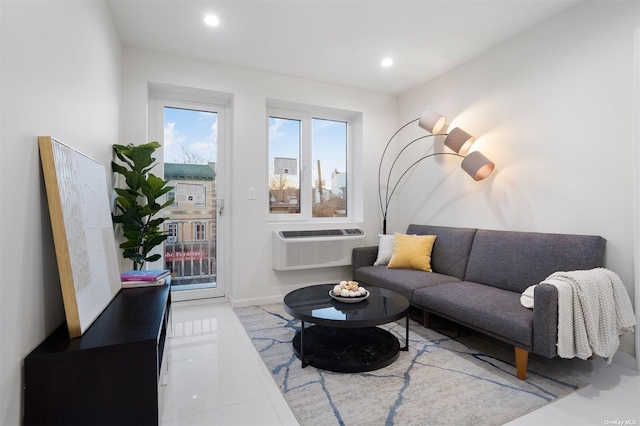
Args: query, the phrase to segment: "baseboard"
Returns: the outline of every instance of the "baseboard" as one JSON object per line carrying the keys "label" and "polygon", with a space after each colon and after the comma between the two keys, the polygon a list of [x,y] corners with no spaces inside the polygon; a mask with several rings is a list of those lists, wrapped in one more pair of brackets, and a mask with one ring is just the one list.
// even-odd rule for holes
{"label": "baseboard", "polygon": [[621,351],[615,353],[612,361],[618,364],[623,366],[634,370],[638,370],[638,366],[636,362],[636,358],[632,355]]}

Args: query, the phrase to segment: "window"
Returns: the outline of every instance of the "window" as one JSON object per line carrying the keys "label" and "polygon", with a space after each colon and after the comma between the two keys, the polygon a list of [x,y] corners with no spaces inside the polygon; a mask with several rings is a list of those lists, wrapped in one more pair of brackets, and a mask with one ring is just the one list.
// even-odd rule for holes
{"label": "window", "polygon": [[204,223],[196,222],[198,223],[194,223],[194,229],[193,233],[194,237],[194,241],[206,241],[206,224]]}
{"label": "window", "polygon": [[301,120],[273,117],[269,117],[269,144],[270,160],[269,195],[269,213],[278,214],[300,213],[300,174],[299,170],[301,137]]}
{"label": "window", "polygon": [[170,243],[174,243],[178,241],[178,224],[176,223],[168,223],[167,226],[167,236],[168,234],[167,242]]}
{"label": "window", "polygon": [[291,111],[270,110],[268,119],[269,131],[269,218],[276,220],[335,218],[348,218],[349,136],[349,121],[344,119],[336,119],[324,116]]}
{"label": "window", "polygon": [[177,207],[178,205],[178,204],[176,200],[176,195],[175,190],[173,191],[169,191],[167,194],[167,199],[172,199],[175,201],[169,206],[172,207]]}
{"label": "window", "polygon": [[[169,193],[169,196],[173,195],[175,202],[171,206],[186,207],[206,207],[206,184],[200,184],[177,182],[172,182],[175,188],[173,194]],[[205,165],[199,168],[209,171],[213,175],[212,167],[209,165]],[[199,172],[192,172],[194,175]],[[212,182],[208,184],[212,186]]]}
{"label": "window", "polygon": [[313,118],[312,123],[312,206],[312,217],[347,217],[347,123],[343,122],[323,119]]}

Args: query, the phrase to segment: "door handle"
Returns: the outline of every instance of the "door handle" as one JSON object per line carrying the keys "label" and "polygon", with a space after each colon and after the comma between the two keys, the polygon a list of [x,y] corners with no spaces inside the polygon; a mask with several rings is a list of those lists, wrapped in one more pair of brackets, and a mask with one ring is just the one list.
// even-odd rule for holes
{"label": "door handle", "polygon": [[218,214],[219,216],[223,216],[224,210],[224,199],[216,199],[216,203],[218,208]]}

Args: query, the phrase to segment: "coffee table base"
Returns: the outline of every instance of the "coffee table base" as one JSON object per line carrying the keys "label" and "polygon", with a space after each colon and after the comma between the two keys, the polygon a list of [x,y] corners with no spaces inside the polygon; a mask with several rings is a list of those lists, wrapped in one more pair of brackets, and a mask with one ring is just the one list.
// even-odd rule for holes
{"label": "coffee table base", "polygon": [[304,360],[301,349],[302,333],[298,331],[293,340],[293,346],[295,354],[302,362],[303,367],[310,365],[324,370],[350,373],[371,371],[379,369],[391,364],[399,357],[400,345],[398,339],[391,333],[378,327],[358,328],[337,328],[315,325],[304,329]]}

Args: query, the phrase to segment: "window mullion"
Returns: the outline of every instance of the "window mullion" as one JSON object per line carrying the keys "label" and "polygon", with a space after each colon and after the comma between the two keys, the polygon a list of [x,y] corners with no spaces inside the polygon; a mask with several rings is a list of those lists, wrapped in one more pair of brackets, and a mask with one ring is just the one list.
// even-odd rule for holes
{"label": "window mullion", "polygon": [[300,190],[301,204],[301,214],[305,220],[311,219],[312,202],[311,195],[311,189],[313,185],[312,178],[312,135],[311,116],[306,116],[302,119],[301,126],[301,186]]}

